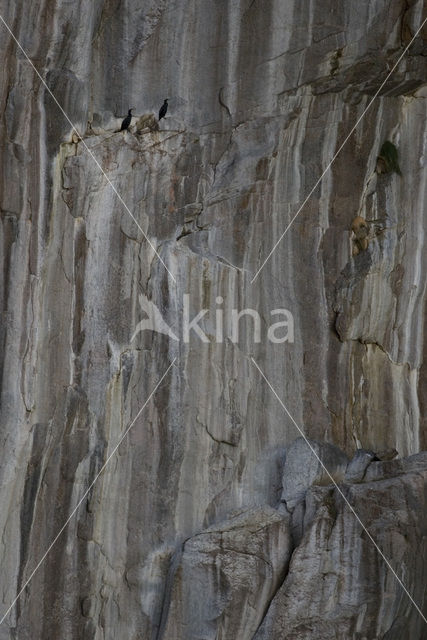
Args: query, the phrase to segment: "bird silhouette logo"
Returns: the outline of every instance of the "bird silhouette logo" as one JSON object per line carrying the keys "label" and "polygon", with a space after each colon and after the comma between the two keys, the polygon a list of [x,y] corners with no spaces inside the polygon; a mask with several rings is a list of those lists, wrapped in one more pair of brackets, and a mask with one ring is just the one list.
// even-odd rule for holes
{"label": "bird silhouette logo", "polygon": [[140,321],[135,330],[131,339],[131,343],[135,338],[139,332],[147,330],[166,335],[179,342],[179,339],[172,330],[164,319],[158,307],[144,295],[140,293],[139,298],[139,302],[141,309],[145,312],[148,317]]}

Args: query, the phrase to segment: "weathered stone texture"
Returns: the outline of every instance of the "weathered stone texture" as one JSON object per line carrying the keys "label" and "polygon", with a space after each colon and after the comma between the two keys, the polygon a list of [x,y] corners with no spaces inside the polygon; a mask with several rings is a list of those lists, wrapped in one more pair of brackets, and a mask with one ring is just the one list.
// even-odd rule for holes
{"label": "weathered stone texture", "polygon": [[[342,495],[333,486],[325,487],[316,486],[309,489],[305,497],[304,535],[292,556],[287,576],[275,596],[254,640],[315,640],[379,639],[394,640],[425,637],[425,623],[390,569],[380,556],[369,536],[371,536],[405,586],[422,611],[426,610],[426,518],[425,503],[427,474],[426,457],[425,453],[401,461],[402,471],[394,476],[392,468],[395,462],[372,462],[368,469],[372,470],[371,479],[361,483],[340,485]],[[363,530],[343,498],[343,494],[369,532]]]}
{"label": "weathered stone texture", "polygon": [[[426,30],[425,26],[254,283],[250,281],[365,109],[423,19],[423,0],[267,0],[92,0],[33,0],[27,3],[0,0],[0,12],[84,140],[74,144],[71,126],[4,27],[0,23],[0,313],[0,515],[1,611],[9,605],[171,362],[172,369],[0,629],[0,640],[47,638],[158,640],[178,549],[197,538],[239,512],[275,508],[281,500],[284,450],[299,434],[251,362],[254,356],[299,425],[316,441],[332,443],[351,458],[356,448],[376,451],[395,448],[405,457],[426,448],[426,183]],[[151,299],[181,341],[156,333],[133,333],[143,315],[139,303],[141,293]],[[166,96],[170,108],[158,131],[116,133],[130,106],[138,118],[157,111]],[[295,342],[273,345],[265,338],[273,309],[289,308],[295,320]],[[182,339],[183,293],[189,293],[191,317],[204,307],[210,310],[200,324],[210,339],[204,344],[193,334],[188,345]],[[257,308],[261,317],[261,342],[254,344],[250,318],[242,320],[238,343],[230,341],[230,309]],[[376,619],[378,634],[404,617],[417,637],[418,621],[403,603],[381,608]],[[374,232],[367,250],[351,257],[350,223],[358,213],[369,221]],[[385,138],[397,145],[402,176],[375,173],[377,155]],[[381,561],[361,554],[368,591],[387,578]],[[406,518],[423,518],[416,502],[405,502],[403,491],[383,500]],[[344,591],[336,594],[334,606],[345,605],[345,588],[358,582],[358,566],[347,557],[342,566]],[[262,584],[264,602],[249,617],[251,626],[264,614],[273,577]],[[314,545],[295,518],[290,534],[314,553]],[[421,573],[407,560],[410,590],[420,596]],[[217,342],[216,308],[224,309],[225,340]],[[339,553],[341,536],[353,535],[349,519],[335,525]],[[141,232],[147,235],[176,279],[172,280]],[[184,617],[186,604],[172,598],[170,610]],[[374,614],[368,608],[358,624],[370,626]],[[232,640],[250,640],[250,632],[240,628]],[[357,591],[348,606],[351,620],[359,601]],[[117,197],[107,177],[124,200],[138,226]],[[306,614],[319,621],[320,603]],[[352,485],[352,496],[359,507],[359,485]],[[255,565],[251,593],[261,580]],[[387,553],[395,554],[395,544],[385,539]],[[402,461],[381,462],[394,470]],[[190,584],[183,589],[191,601]]]}
{"label": "weathered stone texture", "polygon": [[291,552],[291,546],[288,519],[270,507],[244,513],[220,525],[213,526],[187,541],[183,546],[181,558],[176,560],[177,567],[173,572],[170,601],[162,636],[171,640],[195,640],[199,638],[251,638],[260,624],[268,604],[284,579]]}

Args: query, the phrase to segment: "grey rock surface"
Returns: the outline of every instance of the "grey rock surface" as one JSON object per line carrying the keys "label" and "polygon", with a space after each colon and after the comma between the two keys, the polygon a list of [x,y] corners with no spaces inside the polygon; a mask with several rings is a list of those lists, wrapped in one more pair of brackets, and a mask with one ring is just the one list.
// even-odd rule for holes
{"label": "grey rock surface", "polygon": [[345,474],[345,480],[349,482],[358,482],[362,481],[368,467],[373,460],[378,460],[375,452],[363,449],[357,449],[355,454],[347,467]]}
{"label": "grey rock surface", "polygon": [[187,540],[183,546],[182,553],[173,572],[170,601],[167,605],[166,621],[161,636],[170,640],[189,640],[225,638],[252,638],[260,624],[268,604],[284,579],[292,550],[290,538],[288,518],[282,516],[272,508],[264,508],[237,515],[227,522],[214,526]]}
{"label": "grey rock surface", "polygon": [[[425,637],[425,623],[390,569],[380,557],[369,535],[387,559],[391,559],[391,567],[406,587],[410,584],[410,595],[423,612],[427,608],[427,599],[424,586],[427,578],[425,560],[427,519],[425,505],[427,475],[426,452],[419,457],[415,456],[402,461],[402,474],[394,476],[389,463],[373,462],[368,469],[381,466],[383,473],[370,481],[341,485],[342,494],[334,487],[315,487],[308,492],[306,498],[307,510],[304,535],[293,553],[286,578],[274,598],[254,640],[362,640],[375,640],[380,639],[395,640]],[[363,529],[344,500],[343,494],[367,529]]]}
{"label": "grey rock surface", "polygon": [[[144,0],[33,0],[28,3],[0,0],[0,13],[74,125],[85,138],[82,143],[19,48],[0,22],[0,263],[0,566],[0,614],[10,606],[67,520],[71,520],[0,627],[0,640],[111,640],[157,640],[171,583],[171,566],[183,541],[231,518],[232,512],[276,507],[281,497],[284,451],[297,436],[296,429],[251,362],[256,359],[293,417],[311,439],[336,444],[350,457],[355,448],[398,450],[403,459],[370,463],[364,481],[402,483],[407,457],[422,469],[426,437],[427,376],[426,333],[426,30],[424,26],[383,89],[381,84],[423,21],[423,0],[300,1],[294,0]],[[385,567],[369,555],[353,562],[346,554],[332,601],[343,604],[341,585],[356,585],[375,569],[375,586]],[[170,109],[157,130],[114,133],[131,106],[136,120],[156,112],[167,96]],[[266,339],[272,310],[286,308],[294,317],[294,341],[274,345]],[[411,639],[423,639],[412,609],[389,608],[385,597],[376,624],[379,632],[411,620]],[[141,294],[151,301],[180,340],[148,331],[134,332],[145,315],[139,304]],[[376,230],[367,250],[352,258],[350,224],[358,213]],[[385,138],[397,145],[402,176],[375,173],[377,155]],[[209,341],[183,339],[183,295],[189,293],[189,316],[209,310],[200,323]],[[232,309],[254,308],[260,313],[261,341],[255,342],[250,318],[242,318],[237,343],[229,338]],[[403,518],[423,518],[421,495],[412,500],[401,489],[392,505]],[[316,516],[315,486],[301,503],[297,542],[305,536],[304,522]],[[73,511],[129,425],[133,427],[78,510]],[[253,277],[312,189],[312,195],[253,284]],[[406,579],[417,597],[422,584],[421,568],[408,563]],[[315,184],[358,120],[359,124],[319,185]],[[331,608],[306,610],[321,627],[318,611],[334,626]],[[162,385],[139,413],[174,357],[175,364]],[[380,521],[399,540],[400,520]],[[218,340],[217,309],[224,310],[224,340]],[[143,234],[157,250],[177,282],[170,277]],[[399,561],[397,543],[386,549]],[[249,619],[257,621],[265,601]],[[175,597],[176,612],[186,612]],[[381,93],[363,115],[378,89]]]}
{"label": "grey rock surface", "polygon": [[287,508],[292,510],[305,496],[307,489],[312,485],[332,484],[332,479],[338,482],[343,481],[349,462],[348,457],[337,447],[329,443],[324,443],[305,439],[301,437],[292,443],[286,451],[286,456],[283,470],[282,483],[283,487],[281,500],[286,503]]}

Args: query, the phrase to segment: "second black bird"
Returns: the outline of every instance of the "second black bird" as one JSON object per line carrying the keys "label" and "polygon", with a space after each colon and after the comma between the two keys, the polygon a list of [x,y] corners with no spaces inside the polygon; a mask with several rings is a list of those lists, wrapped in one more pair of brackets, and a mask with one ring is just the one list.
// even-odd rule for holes
{"label": "second black bird", "polygon": [[165,99],[164,102],[159,111],[159,121],[165,116],[168,108],[168,99]]}
{"label": "second black bird", "polygon": [[123,120],[122,122],[120,131],[127,130],[131,122],[132,116],[131,112],[133,109],[134,108],[130,109],[129,108],[128,114]]}

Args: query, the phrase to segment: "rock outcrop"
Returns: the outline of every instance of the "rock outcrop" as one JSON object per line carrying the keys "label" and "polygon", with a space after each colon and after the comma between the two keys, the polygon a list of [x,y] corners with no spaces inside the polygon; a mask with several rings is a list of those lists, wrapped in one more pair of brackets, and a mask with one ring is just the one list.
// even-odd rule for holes
{"label": "rock outcrop", "polygon": [[[427,603],[424,586],[427,576],[425,564],[427,519],[426,511],[427,451],[404,459],[385,461],[375,460],[373,452],[358,452],[348,465],[345,479],[335,485],[307,471],[305,490],[299,493],[299,502],[289,509],[259,508],[240,513],[227,521],[210,527],[191,537],[179,547],[171,560],[159,637],[171,640],[244,640],[248,639],[261,640],[340,640],[424,638],[425,623],[410,598],[424,611]],[[339,449],[314,441],[306,443],[299,438],[287,450],[283,478],[284,485],[290,486],[294,480],[293,469],[307,466],[307,450],[311,445],[330,473],[343,467],[344,454]],[[364,465],[365,479],[348,479],[369,453],[371,462]],[[294,534],[298,528],[300,533],[298,540]]]}
{"label": "rock outcrop", "polygon": [[337,482],[343,481],[349,462],[347,456],[337,447],[329,443],[309,442],[300,437],[287,449],[282,480],[283,489],[281,500],[285,502],[288,509],[293,509],[304,497],[307,490],[311,485],[330,484],[332,478]]}
{"label": "rock outcrop", "polygon": [[[253,640],[347,640],[376,639],[397,640],[424,637],[426,624],[411,600],[426,614],[427,602],[424,586],[427,579],[426,558],[426,507],[427,451],[403,460],[370,463],[363,482],[340,484],[341,493],[334,487],[314,486],[307,491],[304,501],[303,533],[300,543],[293,553],[285,580],[276,593],[260,628]],[[344,500],[343,494],[367,530],[363,529]],[[367,531],[390,564],[391,569],[375,547]],[[397,574],[409,592],[409,597],[393,572]]]}
{"label": "rock outcrop", "polygon": [[160,636],[172,640],[195,640],[199,638],[252,638],[261,623],[268,605],[284,579],[291,553],[290,531],[287,518],[271,508],[250,511],[236,516],[229,521],[213,526],[186,541],[171,580],[170,604],[167,608],[166,622]]}

